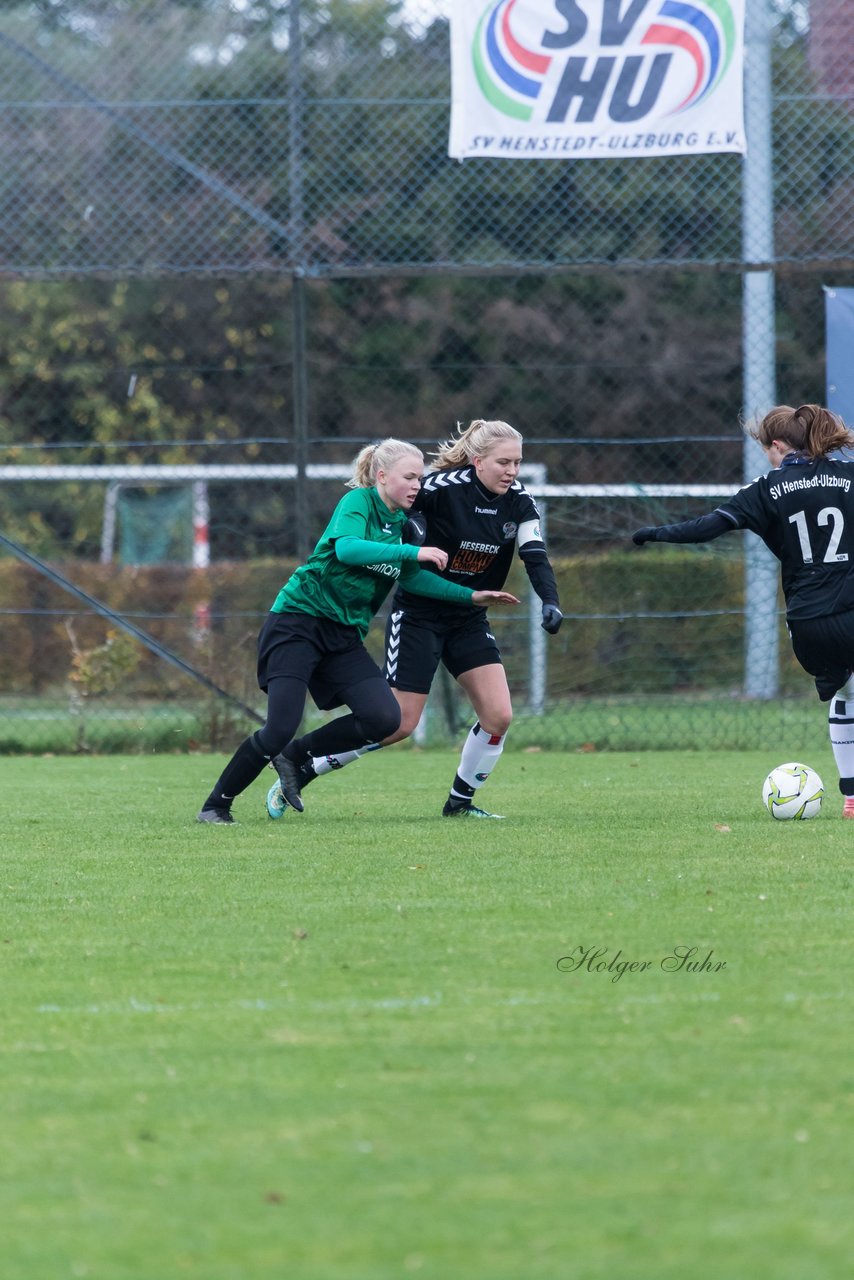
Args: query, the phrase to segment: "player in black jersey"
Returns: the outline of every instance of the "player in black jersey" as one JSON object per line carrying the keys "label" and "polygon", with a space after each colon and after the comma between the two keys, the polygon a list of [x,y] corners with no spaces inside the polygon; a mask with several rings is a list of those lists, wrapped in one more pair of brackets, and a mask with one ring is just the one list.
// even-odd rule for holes
{"label": "player in black jersey", "polygon": [[[518,479],[524,438],[506,422],[477,420],[440,445],[433,459],[437,468],[428,474],[413,505],[413,524],[421,523],[421,540],[429,529],[429,542],[448,553],[448,565],[438,573],[445,580],[476,589],[500,590],[506,580],[517,548],[542,607],[542,627],[554,635],[563,621],[555,578],[542,538],[537,507]],[[500,757],[512,716],[511,700],[503,663],[484,608],[464,609],[455,604],[432,601],[426,606],[414,593],[399,588],[387,623],[385,673],[401,707],[401,727],[381,743],[319,757],[309,755],[305,740],[295,740],[286,751],[292,765],[297,764],[302,787],[317,776],[342,767],[367,752],[408,737],[419,723],[440,660],[462,687],[478,717],[463,746],[459,767],[443,810],[444,816],[485,818],[498,817],[473,804],[473,797],[489,776]],[[283,815],[293,789],[293,768],[283,770],[279,761],[280,784],[271,786],[267,805],[271,818]]]}
{"label": "player in black jersey", "polygon": [[796,659],[814,679],[819,698],[829,704],[829,731],[844,800],[843,817],[854,818],[854,462],[828,456],[854,443],[854,436],[837,416],[821,406],[811,405],[774,407],[750,433],[765,450],[773,470],[743,488],[709,515],[678,524],[638,529],[632,539],[638,545],[651,541],[678,543],[705,542],[734,529],[748,529],[759,535],[781,563],[781,574],[788,627]]}

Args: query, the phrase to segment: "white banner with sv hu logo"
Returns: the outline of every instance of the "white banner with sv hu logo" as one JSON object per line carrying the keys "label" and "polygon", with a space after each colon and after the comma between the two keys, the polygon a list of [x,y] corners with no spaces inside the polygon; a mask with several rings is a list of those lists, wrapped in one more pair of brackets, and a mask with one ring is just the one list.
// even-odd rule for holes
{"label": "white banner with sv hu logo", "polygon": [[522,159],[617,158],[746,151],[743,114],[744,0],[454,0],[451,11],[452,100],[449,154],[456,158],[488,156]]}

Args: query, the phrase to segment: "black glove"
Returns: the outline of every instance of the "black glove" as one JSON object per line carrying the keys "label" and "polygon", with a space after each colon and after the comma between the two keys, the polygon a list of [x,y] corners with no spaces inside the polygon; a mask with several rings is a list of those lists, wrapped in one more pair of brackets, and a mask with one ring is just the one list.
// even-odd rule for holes
{"label": "black glove", "polygon": [[549,634],[555,635],[560,629],[563,619],[563,614],[557,605],[551,604],[544,604],[542,608],[542,618],[541,627]]}
{"label": "black glove", "polygon": [[642,527],[634,532],[632,539],[633,543],[639,546],[647,542],[656,540],[657,531],[657,527]]}
{"label": "black glove", "polygon": [[402,543],[419,546],[424,546],[427,534],[427,524],[424,516],[419,513],[415,513],[410,515],[403,527],[401,538]]}

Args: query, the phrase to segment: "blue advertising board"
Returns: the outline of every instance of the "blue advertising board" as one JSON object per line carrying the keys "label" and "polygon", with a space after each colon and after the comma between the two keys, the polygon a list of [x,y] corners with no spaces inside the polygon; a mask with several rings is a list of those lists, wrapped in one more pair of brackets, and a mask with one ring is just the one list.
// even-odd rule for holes
{"label": "blue advertising board", "polygon": [[827,406],[842,417],[846,424],[854,428],[854,288],[831,288],[825,287]]}

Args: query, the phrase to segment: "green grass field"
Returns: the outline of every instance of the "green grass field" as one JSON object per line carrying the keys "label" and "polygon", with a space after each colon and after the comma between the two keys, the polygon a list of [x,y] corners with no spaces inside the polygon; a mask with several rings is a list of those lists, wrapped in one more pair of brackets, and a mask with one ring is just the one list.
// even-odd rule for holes
{"label": "green grass field", "polygon": [[[177,1280],[400,1280],[841,1280],[851,1275],[850,1124],[854,1096],[851,897],[854,824],[842,821],[829,749],[809,756],[829,787],[824,813],[811,823],[774,823],[759,806],[763,775],[791,751],[759,753],[507,753],[483,795],[508,821],[453,823],[438,817],[457,752],[396,750],[368,759],[306,792],[307,811],[272,824],[261,809],[267,776],[235,805],[240,827],[202,827],[193,818],[223,760],[221,756],[2,759],[2,1094],[0,1215],[4,1280]],[[667,958],[693,947],[694,971]]]}

